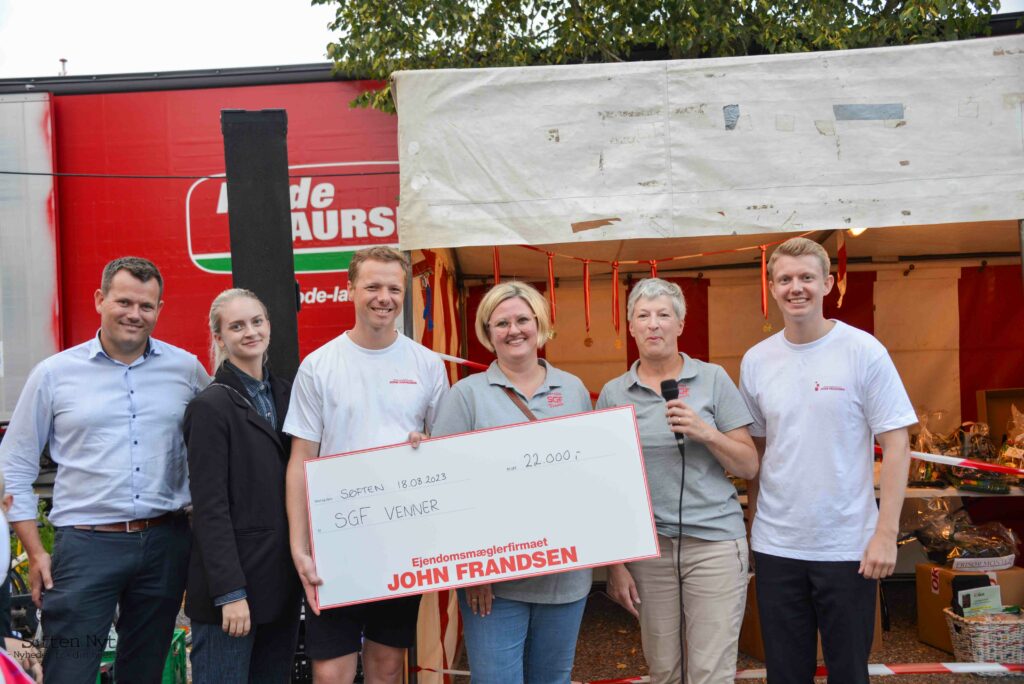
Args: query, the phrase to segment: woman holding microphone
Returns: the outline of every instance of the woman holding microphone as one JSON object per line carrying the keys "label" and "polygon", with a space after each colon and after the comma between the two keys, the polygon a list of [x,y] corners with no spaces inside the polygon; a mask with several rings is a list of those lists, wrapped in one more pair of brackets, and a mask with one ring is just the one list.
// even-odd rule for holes
{"label": "woman holding microphone", "polygon": [[[628,372],[604,385],[596,408],[631,405],[635,408],[661,553],[657,558],[608,567],[608,594],[640,620],[642,643],[652,684],[683,682],[682,649],[685,635],[685,681],[689,684],[731,683],[735,678],[738,636],[745,606],[748,566],[748,549],[743,515],[736,492],[725,471],[744,478],[755,477],[759,463],[747,426],[753,421],[737,389],[721,367],[694,359],[677,349],[685,322],[685,301],[678,285],[652,277],[636,284],[627,302],[628,325],[640,355]],[[666,403],[660,388],[665,380],[678,389],[678,398]]]}
{"label": "woman holding microphone", "polygon": [[[441,404],[431,434],[435,437],[589,411],[592,407],[588,391],[579,379],[554,367],[538,357],[538,350],[547,341],[551,328],[547,302],[531,285],[518,282],[506,282],[495,286],[483,297],[476,314],[475,331],[479,341],[497,357],[486,371],[468,377],[455,384]],[[470,587],[458,592],[467,649],[474,684],[569,684],[578,632],[591,582],[590,569]]]}
{"label": "woman holding microphone", "polygon": [[284,498],[285,472],[291,439],[279,430],[289,407],[290,383],[271,374],[265,363],[270,339],[270,324],[264,304],[249,290],[229,289],[215,297],[209,315],[215,380],[187,406],[184,421],[193,509],[192,519],[193,545],[187,582],[186,613],[192,620],[193,643],[191,653],[193,681],[197,684],[241,684],[245,682],[284,684],[290,680],[299,622],[300,587],[291,558]]}

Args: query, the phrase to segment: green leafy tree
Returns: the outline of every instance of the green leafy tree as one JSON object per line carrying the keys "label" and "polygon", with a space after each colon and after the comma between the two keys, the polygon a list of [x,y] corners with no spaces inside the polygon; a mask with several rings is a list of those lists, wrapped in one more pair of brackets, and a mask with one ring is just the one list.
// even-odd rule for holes
{"label": "green leafy tree", "polygon": [[313,4],[338,5],[331,27],[339,37],[326,48],[338,72],[350,77],[377,79],[385,84],[361,94],[352,104],[393,111],[387,77],[396,70],[558,64],[662,58],[675,59],[860,48],[960,39],[987,34],[989,15],[999,8],[999,0],[559,0],[312,0]]}

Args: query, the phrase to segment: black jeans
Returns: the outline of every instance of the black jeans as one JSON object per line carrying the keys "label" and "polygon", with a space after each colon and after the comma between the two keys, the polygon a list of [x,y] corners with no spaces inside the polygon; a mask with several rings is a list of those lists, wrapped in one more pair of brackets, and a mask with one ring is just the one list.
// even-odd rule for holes
{"label": "black jeans", "polygon": [[43,640],[47,647],[43,665],[47,681],[63,684],[91,684],[95,681],[116,607],[121,606],[116,626],[118,639],[114,671],[117,682],[147,684],[160,682],[184,588],[190,548],[190,532],[184,515],[160,525],[140,532],[127,533],[86,531],[68,527],[59,528],[55,537],[52,567],[53,588],[44,593],[42,609]]}
{"label": "black jeans", "polygon": [[868,661],[872,642],[876,604],[877,581],[864,579],[858,572],[859,561],[811,561],[791,559],[755,552],[756,591],[766,656],[766,667],[770,684],[810,684],[813,680],[816,664],[817,632],[821,633],[823,651],[830,684],[869,684]]}

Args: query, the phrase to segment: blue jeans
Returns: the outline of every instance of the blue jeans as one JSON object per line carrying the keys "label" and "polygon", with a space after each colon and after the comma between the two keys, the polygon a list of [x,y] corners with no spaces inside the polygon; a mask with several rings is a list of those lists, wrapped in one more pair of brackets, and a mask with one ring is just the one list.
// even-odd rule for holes
{"label": "blue jeans", "polygon": [[299,606],[295,605],[294,611],[274,622],[254,625],[246,637],[232,637],[224,632],[221,625],[192,622],[193,639],[190,657],[194,684],[287,684],[291,679],[299,625]]}
{"label": "blue jeans", "polygon": [[491,615],[481,617],[474,615],[467,604],[465,592],[460,590],[458,596],[473,684],[570,684],[577,639],[587,598],[566,604],[544,604],[523,602],[494,597]]}

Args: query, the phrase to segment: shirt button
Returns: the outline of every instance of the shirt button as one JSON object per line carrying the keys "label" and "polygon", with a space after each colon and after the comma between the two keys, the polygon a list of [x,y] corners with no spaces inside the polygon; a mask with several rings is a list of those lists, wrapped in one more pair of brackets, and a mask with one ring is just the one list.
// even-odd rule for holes
{"label": "shirt button", "polygon": [[139,444],[138,443],[137,440],[133,441],[134,446],[135,445]]}
{"label": "shirt button", "polygon": [[130,394],[134,394],[134,390],[130,390]]}
{"label": "shirt button", "polygon": [[140,495],[136,494],[135,496],[135,500],[136,499],[140,498]]}
{"label": "shirt button", "polygon": [[140,467],[136,467],[135,470],[136,472],[140,471]]}
{"label": "shirt button", "polygon": [[136,414],[132,414],[132,418],[134,419],[136,418]]}

